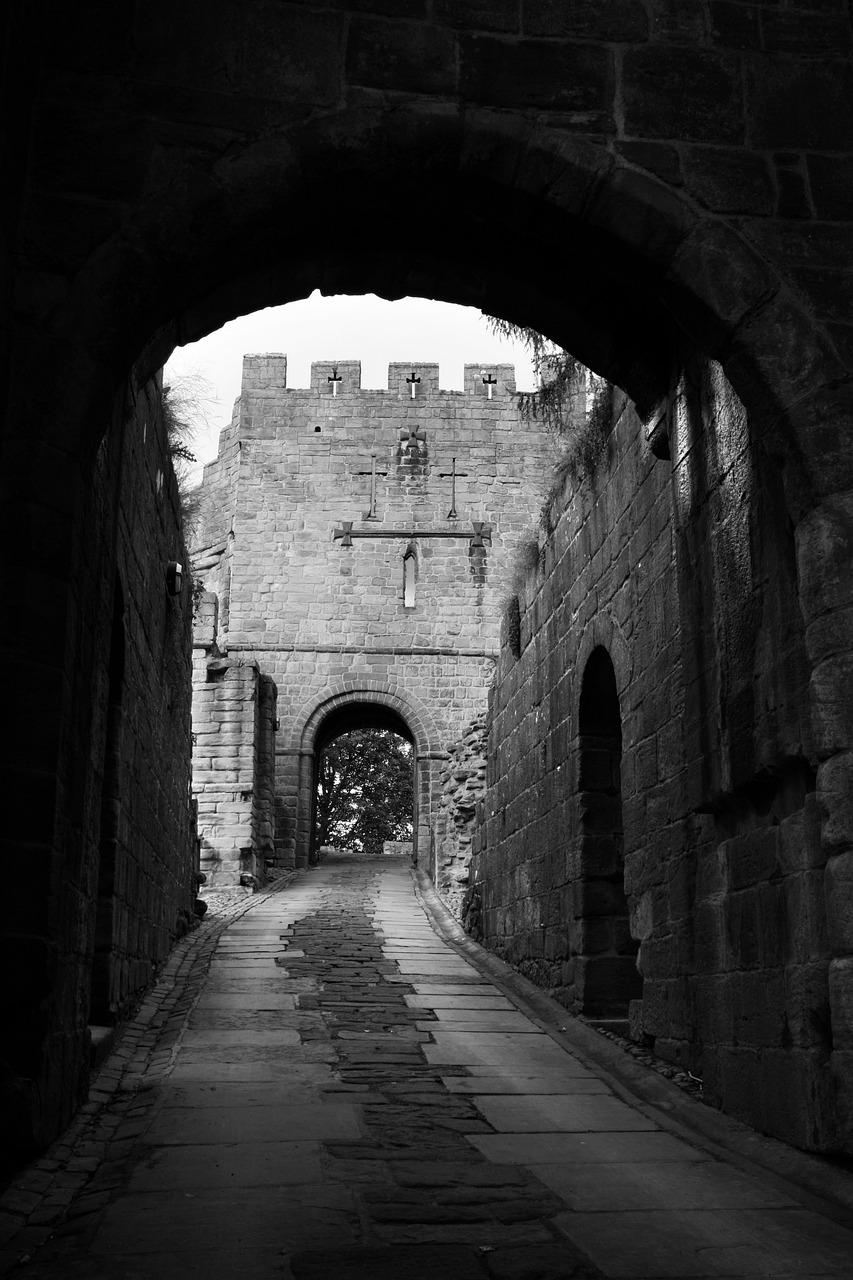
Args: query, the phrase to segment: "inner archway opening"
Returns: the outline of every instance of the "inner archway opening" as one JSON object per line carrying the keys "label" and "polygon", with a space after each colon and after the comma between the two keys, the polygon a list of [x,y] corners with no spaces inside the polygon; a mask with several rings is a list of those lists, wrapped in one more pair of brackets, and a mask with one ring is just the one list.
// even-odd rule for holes
{"label": "inner archway opening", "polygon": [[389,708],[368,704],[356,704],[342,708],[329,716],[316,746],[313,800],[312,843],[313,858],[322,860],[325,853],[334,849],[373,858],[388,853],[411,857],[414,826],[414,755],[411,735],[404,721]]}

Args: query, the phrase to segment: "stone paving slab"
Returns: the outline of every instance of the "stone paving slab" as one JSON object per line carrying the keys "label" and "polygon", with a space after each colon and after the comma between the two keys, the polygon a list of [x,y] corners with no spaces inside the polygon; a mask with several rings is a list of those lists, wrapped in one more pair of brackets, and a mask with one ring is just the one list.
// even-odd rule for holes
{"label": "stone paving slab", "polygon": [[658,1208],[663,1205],[670,1209],[796,1208],[796,1202],[775,1187],[751,1177],[719,1161],[706,1159],[695,1163],[647,1160],[621,1163],[545,1164],[531,1166],[537,1177],[565,1200],[571,1210],[579,1212],[633,1211]]}
{"label": "stone paving slab", "polygon": [[257,1030],[223,1028],[187,1029],[183,1034],[181,1040],[181,1050],[187,1050],[204,1047],[223,1048],[238,1046],[241,1051],[245,1050],[277,1048],[281,1046],[297,1046],[301,1044],[299,1032],[292,1028],[284,1028]]}
{"label": "stone paving slab", "polygon": [[850,1232],[804,1209],[776,1210],[701,1210],[583,1213],[559,1214],[557,1222],[608,1276],[644,1280],[648,1275],[675,1280],[688,1277],[741,1276],[750,1271],[776,1280],[810,1273],[851,1274]]}
{"label": "stone paving slab", "polygon": [[455,1010],[514,1010],[515,1008],[509,1000],[496,992],[494,995],[484,995],[472,994],[466,995],[438,994],[426,995],[416,994],[403,996],[407,1006],[414,1009]]}
{"label": "stone paving slab", "polygon": [[434,1224],[375,1224],[373,1230],[376,1236],[391,1245],[430,1243],[464,1243],[490,1249],[498,1246],[519,1244],[532,1245],[553,1243],[552,1231],[542,1223],[525,1223],[520,1225],[472,1222],[459,1224],[442,1222]]}
{"label": "stone paving slab", "polygon": [[242,1245],[254,1248],[281,1247],[284,1240],[292,1250],[308,1248],[317,1242],[348,1244],[357,1242],[360,1234],[356,1208],[352,1193],[343,1188],[306,1184],[259,1192],[254,1188],[206,1189],[201,1197],[177,1197],[170,1191],[139,1193],[108,1206],[90,1248],[96,1256],[163,1252],[185,1253],[205,1252]]}
{"label": "stone paving slab", "polygon": [[439,986],[443,985],[445,990],[454,991],[483,985],[483,979],[473,967],[469,973],[455,973],[448,975],[440,975],[431,970],[427,973],[406,973],[400,972],[385,975],[385,981],[391,984],[404,985],[407,989],[422,990],[426,986],[434,990]]}
{"label": "stone paving slab", "polygon": [[146,1134],[146,1141],[151,1144],[250,1142],[258,1143],[292,1141],[303,1139],[355,1139],[361,1136],[357,1109],[352,1105],[340,1103],[302,1104],[264,1108],[238,1106],[214,1108],[170,1108],[158,1116]]}
{"label": "stone paving slab", "polygon": [[256,1248],[250,1242],[208,1249],[157,1251],[131,1255],[121,1252],[99,1257],[88,1251],[82,1256],[70,1256],[60,1240],[47,1245],[57,1260],[51,1264],[49,1251],[41,1252],[37,1264],[27,1264],[20,1274],[30,1280],[59,1276],[63,1280],[294,1280],[281,1247]]}
{"label": "stone paving slab", "polygon": [[497,987],[485,982],[479,976],[463,982],[455,982],[451,979],[438,982],[431,980],[414,979],[410,984],[415,995],[427,997],[431,995],[448,996],[477,997],[481,995],[497,996],[501,995]]}
{"label": "stone paving slab", "polygon": [[286,996],[292,998],[299,995],[312,993],[315,989],[313,984],[301,979],[286,977],[279,968],[266,977],[247,978],[242,976],[226,977],[211,977],[206,987],[206,994],[213,996],[220,995],[233,995],[244,996],[257,994],[258,998],[264,1000],[269,996]]}
{"label": "stone paving slab", "polygon": [[477,1074],[469,1076],[441,1076],[442,1080],[449,1092],[467,1095],[514,1095],[531,1096],[546,1095],[609,1094],[608,1086],[590,1073],[586,1075],[568,1075],[562,1071],[535,1076],[520,1076]]}
{"label": "stone paving slab", "polygon": [[658,1126],[640,1112],[612,1096],[596,1094],[578,1097],[548,1095],[522,1097],[473,1096],[475,1105],[497,1132],[512,1133],[531,1133],[629,1131],[658,1131]]}
{"label": "stone paving slab", "polygon": [[255,1141],[248,1134],[245,1141],[154,1147],[135,1169],[127,1185],[129,1192],[173,1190],[192,1196],[202,1189],[233,1187],[274,1187],[292,1184],[321,1183],[323,1178],[321,1159],[323,1148],[320,1141]]}
{"label": "stone paving slab", "polygon": [[[330,1050],[327,1044],[320,1042],[297,1043],[276,1041],[272,1044],[243,1046],[236,1040],[228,1044],[197,1044],[186,1047],[181,1047],[175,1070],[192,1065],[209,1063],[213,1069],[218,1064],[267,1064],[278,1069],[278,1078],[292,1066],[305,1062],[333,1062],[335,1058],[334,1050]],[[218,1078],[214,1072],[209,1078]]]}
{"label": "stone paving slab", "polygon": [[248,983],[244,992],[223,992],[214,990],[204,994],[195,1005],[195,1012],[210,1010],[250,1010],[254,1012],[269,1011],[288,1011],[296,1009],[296,994],[275,991],[265,992],[257,992]]}
{"label": "stone paving slab", "polygon": [[618,1163],[652,1161],[692,1162],[704,1158],[700,1152],[683,1141],[662,1132],[618,1132],[614,1133],[578,1134],[574,1133],[473,1135],[468,1139],[488,1160],[524,1165],[609,1162]]}
{"label": "stone paving slab", "polygon": [[440,1009],[435,1011],[435,1018],[416,1023],[420,1029],[433,1031],[456,1030],[503,1032],[521,1034],[537,1033],[540,1029],[522,1014],[516,1011],[490,1010],[454,1010]]}
{"label": "stone paving slab", "polygon": [[[227,1060],[212,1057],[203,1053],[190,1057],[182,1053],[171,1071],[170,1081],[176,1084],[204,1082],[211,1084],[242,1082],[254,1084],[262,1082],[278,1083],[297,1067],[301,1065],[302,1060],[283,1061],[281,1054],[255,1054],[250,1058],[241,1056],[237,1050],[232,1050]],[[320,1061],[311,1065],[323,1065]]]}
{"label": "stone paving slab", "polygon": [[248,957],[266,956],[270,952],[276,954],[286,949],[288,945],[288,941],[277,934],[272,935],[262,934],[249,935],[227,935],[221,940],[217,949],[217,957],[222,958],[238,952]]}
{"label": "stone paving slab", "polygon": [[255,1106],[273,1108],[316,1101],[318,1091],[336,1082],[327,1064],[313,1064],[309,1067],[300,1067],[289,1072],[286,1081],[279,1076],[275,1079],[260,1081],[212,1082],[205,1078],[174,1083],[174,1075],[160,1093],[159,1106],[163,1108],[217,1108],[233,1106],[248,1107]]}
{"label": "stone paving slab", "polygon": [[246,1032],[253,1038],[256,1033],[293,1031],[297,1038],[281,1041],[277,1038],[271,1043],[300,1043],[299,1032],[303,1029],[309,1028],[317,1022],[309,1012],[292,1009],[270,1010],[239,1008],[223,1009],[207,1007],[202,1009],[196,1008],[189,1017],[188,1024],[190,1032],[211,1031],[222,1032],[229,1031]]}
{"label": "stone paving slab", "polygon": [[468,1246],[434,1244],[421,1247],[400,1247],[393,1250],[371,1247],[348,1250],[312,1252],[291,1256],[290,1265],[293,1280],[481,1280],[487,1280],[489,1273],[486,1269],[484,1255],[475,1248]]}
{"label": "stone paving slab", "polygon": [[572,1058],[548,1036],[537,1029],[535,1034],[518,1035],[509,1033],[471,1032],[436,1030],[434,1034],[434,1044],[425,1048],[427,1059],[433,1064],[456,1063],[482,1064],[501,1068],[513,1073],[531,1074],[534,1067],[571,1068]]}
{"label": "stone paving slab", "polygon": [[416,958],[409,959],[399,958],[395,962],[404,978],[410,975],[416,975],[424,978],[445,975],[454,977],[468,973],[473,974],[477,972],[463,962],[434,960],[434,961]]}

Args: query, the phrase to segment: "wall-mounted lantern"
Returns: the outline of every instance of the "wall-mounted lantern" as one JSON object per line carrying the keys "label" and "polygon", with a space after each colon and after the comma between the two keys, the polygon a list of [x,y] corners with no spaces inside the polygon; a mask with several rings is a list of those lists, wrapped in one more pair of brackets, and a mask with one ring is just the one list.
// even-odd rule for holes
{"label": "wall-mounted lantern", "polygon": [[183,583],[183,565],[179,562],[171,561],[167,563],[166,576],[166,581],[167,591],[170,596],[180,596]]}

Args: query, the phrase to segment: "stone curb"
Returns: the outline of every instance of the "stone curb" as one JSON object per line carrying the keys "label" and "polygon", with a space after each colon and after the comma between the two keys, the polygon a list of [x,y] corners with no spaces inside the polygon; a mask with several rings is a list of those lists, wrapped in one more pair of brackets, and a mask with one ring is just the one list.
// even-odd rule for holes
{"label": "stone curb", "polygon": [[[138,1101],[170,1067],[180,1031],[194,1003],[222,933],[247,911],[290,883],[300,872],[290,870],[267,884],[260,892],[221,903],[214,917],[204,919],[173,947],[155,982],[146,992],[133,1016],[121,1026],[109,1054],[91,1077],[88,1096],[62,1135],[39,1157],[18,1174],[0,1196],[0,1270],[27,1264],[34,1250],[38,1249],[64,1220],[73,1202],[79,1209],[80,1199],[101,1172],[110,1140],[132,1140],[142,1130],[141,1117],[148,1109],[148,1100]],[[93,1195],[91,1212],[101,1207],[98,1195]]]}
{"label": "stone curb", "polygon": [[643,1065],[554,1000],[540,988],[470,938],[442,902],[425,872],[413,869],[416,893],[435,929],[445,942],[483,973],[555,1041],[603,1076],[616,1094],[670,1132],[715,1157],[726,1160],[748,1174],[773,1183],[778,1189],[810,1209],[847,1227],[853,1227],[853,1183],[849,1171],[755,1131],[740,1122],[700,1102],[650,1068]]}

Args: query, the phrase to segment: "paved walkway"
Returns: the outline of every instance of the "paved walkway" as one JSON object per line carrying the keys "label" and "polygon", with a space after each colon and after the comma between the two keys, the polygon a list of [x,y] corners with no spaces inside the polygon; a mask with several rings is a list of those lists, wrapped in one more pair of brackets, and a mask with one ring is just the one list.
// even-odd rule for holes
{"label": "paved walkway", "polygon": [[263,896],[209,944],[210,957],[162,1026],[145,1074],[131,1072],[98,1121],[110,1140],[68,1157],[88,1164],[85,1187],[71,1195],[65,1218],[49,1239],[13,1266],[14,1273],[49,1280],[471,1280],[566,1280],[570,1277],[852,1277],[853,1233],[776,1180],[727,1165],[664,1127],[663,1114],[629,1102],[615,1089],[488,976],[496,967],[470,944],[462,955],[437,933],[404,861],[338,859],[298,876],[281,892]]}

